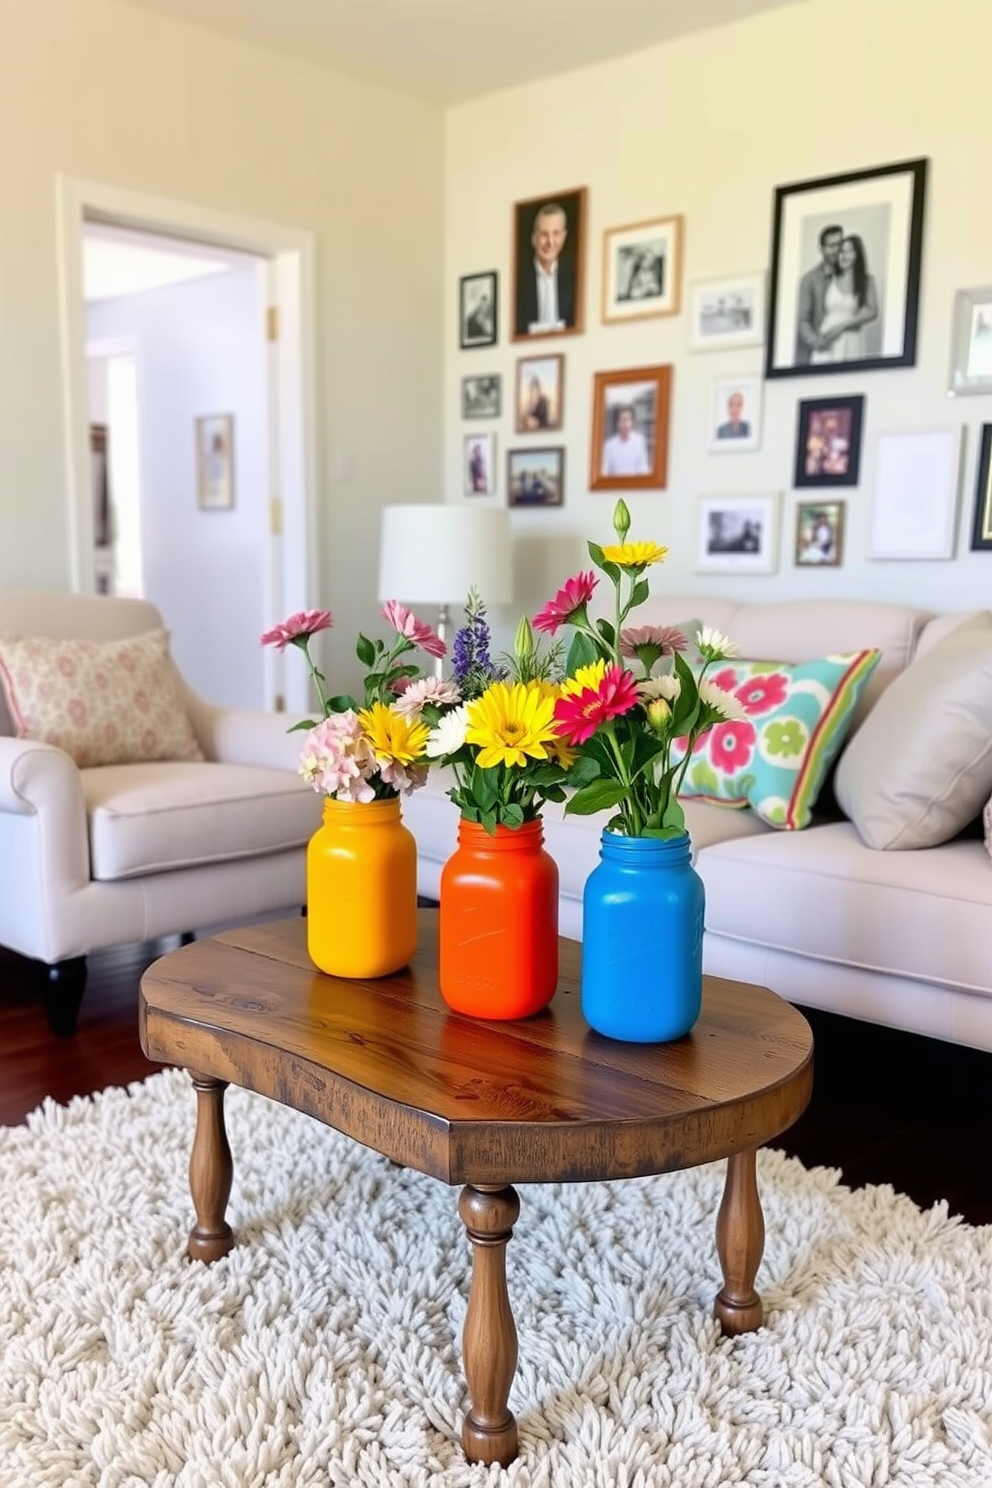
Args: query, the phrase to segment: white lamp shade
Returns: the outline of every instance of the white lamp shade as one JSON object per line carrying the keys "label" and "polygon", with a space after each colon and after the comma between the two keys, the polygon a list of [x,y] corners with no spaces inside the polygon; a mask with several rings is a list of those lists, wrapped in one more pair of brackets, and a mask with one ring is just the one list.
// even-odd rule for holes
{"label": "white lamp shade", "polygon": [[486,605],[509,603],[512,598],[512,582],[509,513],[503,509],[436,503],[385,506],[382,512],[378,593],[379,600],[397,599],[404,603],[463,604],[470,588],[475,588]]}

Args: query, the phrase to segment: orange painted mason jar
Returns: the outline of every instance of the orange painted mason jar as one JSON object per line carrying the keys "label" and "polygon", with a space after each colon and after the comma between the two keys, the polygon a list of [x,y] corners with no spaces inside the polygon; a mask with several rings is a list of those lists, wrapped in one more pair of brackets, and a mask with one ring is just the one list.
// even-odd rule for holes
{"label": "orange painted mason jar", "polygon": [[379,977],[396,971],[408,964],[417,947],[417,858],[415,838],[402,822],[399,797],[355,804],[326,798],[322,825],[311,837],[307,851],[307,943],[309,955],[320,971],[345,978]]}
{"label": "orange painted mason jar", "polygon": [[439,990],[446,1003],[457,1012],[485,1019],[505,1020],[528,1017],[546,1007],[556,991],[558,972],[558,867],[543,847],[543,823],[531,820],[514,829],[498,825],[492,836],[481,824],[460,819],[457,848],[443,867],[440,885],[439,932]]}

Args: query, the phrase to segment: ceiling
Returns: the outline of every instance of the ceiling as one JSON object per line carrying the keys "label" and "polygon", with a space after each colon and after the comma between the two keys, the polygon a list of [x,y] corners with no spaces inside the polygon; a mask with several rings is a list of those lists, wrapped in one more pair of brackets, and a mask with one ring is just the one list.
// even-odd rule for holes
{"label": "ceiling", "polygon": [[108,225],[86,223],[83,237],[84,297],[87,303],[142,293],[194,279],[231,271],[255,261],[249,256],[208,246]]}
{"label": "ceiling", "polygon": [[681,35],[732,22],[799,0],[342,0],[125,0],[131,7],[154,12],[441,102],[453,103],[634,52]]}

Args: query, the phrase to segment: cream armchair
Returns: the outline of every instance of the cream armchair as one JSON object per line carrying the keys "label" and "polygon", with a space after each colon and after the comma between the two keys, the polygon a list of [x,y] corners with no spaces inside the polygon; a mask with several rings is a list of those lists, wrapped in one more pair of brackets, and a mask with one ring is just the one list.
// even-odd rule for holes
{"label": "cream armchair", "polygon": [[[87,954],[99,949],[234,922],[267,912],[298,909],[305,902],[305,845],[320,821],[321,800],[297,775],[300,736],[287,733],[287,716],[212,706],[182,683],[186,710],[205,760],[111,765],[81,770],[60,747],[18,738],[0,689],[0,944],[42,964],[49,1019],[55,1034],[73,1033],[85,986]],[[0,592],[0,633],[108,642],[162,628],[159,610],[145,601],[34,592]]]}

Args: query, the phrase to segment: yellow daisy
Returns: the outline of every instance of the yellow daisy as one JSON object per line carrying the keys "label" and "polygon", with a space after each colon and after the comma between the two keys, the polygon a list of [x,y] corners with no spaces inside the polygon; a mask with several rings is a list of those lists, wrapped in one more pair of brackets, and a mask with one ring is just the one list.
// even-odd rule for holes
{"label": "yellow daisy", "polygon": [[359,723],[377,759],[407,765],[423,757],[430,731],[427,725],[404,716],[383,704],[376,701],[370,709],[360,710],[357,716]]}
{"label": "yellow daisy", "polygon": [[668,549],[652,542],[640,541],[604,546],[602,550],[604,559],[621,567],[629,568],[642,567],[661,562],[666,558]]}
{"label": "yellow daisy", "polygon": [[600,659],[592,663],[578,668],[572,677],[567,678],[561,683],[560,696],[565,697],[578,695],[586,690],[597,691],[605,677],[606,669],[606,664],[604,660]]}
{"label": "yellow daisy", "polygon": [[555,698],[542,695],[540,684],[510,684],[499,682],[489,687],[479,698],[469,703],[466,742],[481,747],[476,761],[481,768],[491,768],[500,764],[518,767],[525,766],[528,757],[539,760],[549,758],[547,746],[558,738],[554,718]]}

